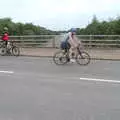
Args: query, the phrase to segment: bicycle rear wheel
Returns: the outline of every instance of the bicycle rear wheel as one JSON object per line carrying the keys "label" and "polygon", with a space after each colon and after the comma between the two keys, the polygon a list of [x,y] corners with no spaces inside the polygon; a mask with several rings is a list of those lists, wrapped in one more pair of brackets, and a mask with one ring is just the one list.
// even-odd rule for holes
{"label": "bicycle rear wheel", "polygon": [[6,51],[6,47],[1,47],[0,50],[0,55],[2,56],[6,55],[7,49]]}
{"label": "bicycle rear wheel", "polygon": [[67,63],[68,61],[66,53],[62,51],[59,51],[55,53],[53,57],[53,60],[55,64],[59,65],[63,65]]}
{"label": "bicycle rear wheel", "polygon": [[2,56],[6,55],[7,51],[6,45],[4,43],[0,45],[0,55],[2,55]]}
{"label": "bicycle rear wheel", "polygon": [[14,46],[12,48],[12,54],[15,56],[19,56],[20,55],[20,51],[18,47]]}
{"label": "bicycle rear wheel", "polygon": [[90,63],[90,59],[91,59],[89,54],[88,53],[83,51],[82,53],[81,51],[81,53],[77,55],[76,60],[76,62],[80,65],[88,65]]}

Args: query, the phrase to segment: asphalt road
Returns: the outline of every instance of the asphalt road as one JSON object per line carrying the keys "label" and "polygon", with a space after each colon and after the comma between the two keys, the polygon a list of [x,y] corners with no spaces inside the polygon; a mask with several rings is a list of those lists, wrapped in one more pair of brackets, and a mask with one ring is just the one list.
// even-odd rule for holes
{"label": "asphalt road", "polygon": [[3,56],[5,57],[0,57],[0,120],[119,120],[120,118],[120,62],[116,61],[93,61],[87,66],[80,66],[75,63],[73,64],[70,63],[66,65],[62,66],[58,66],[54,64],[51,58],[43,58],[21,57],[7,57]]}

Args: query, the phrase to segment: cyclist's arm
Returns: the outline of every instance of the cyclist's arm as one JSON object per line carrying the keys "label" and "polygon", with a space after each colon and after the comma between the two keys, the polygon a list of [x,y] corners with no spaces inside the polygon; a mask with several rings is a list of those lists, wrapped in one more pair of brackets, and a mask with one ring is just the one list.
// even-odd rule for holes
{"label": "cyclist's arm", "polygon": [[73,47],[74,48],[75,47],[75,43],[71,35],[71,33],[69,33],[69,40],[68,40],[72,48]]}
{"label": "cyclist's arm", "polygon": [[75,36],[75,41],[78,46],[78,47],[82,47],[83,46],[81,40],[79,39]]}

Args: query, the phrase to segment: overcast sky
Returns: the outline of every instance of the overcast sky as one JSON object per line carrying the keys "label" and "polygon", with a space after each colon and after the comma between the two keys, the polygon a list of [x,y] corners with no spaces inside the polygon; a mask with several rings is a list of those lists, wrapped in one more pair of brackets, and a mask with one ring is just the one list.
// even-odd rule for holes
{"label": "overcast sky", "polygon": [[34,24],[39,25],[45,27],[49,29],[56,30],[61,30],[68,29],[72,27],[80,27],[78,28],[84,27],[89,23],[90,23],[93,16],[94,15],[96,15],[99,20],[107,20],[111,17],[112,18],[114,18],[118,15],[120,15],[120,0],[0,0],[0,17],[10,17],[16,22],[31,22]]}

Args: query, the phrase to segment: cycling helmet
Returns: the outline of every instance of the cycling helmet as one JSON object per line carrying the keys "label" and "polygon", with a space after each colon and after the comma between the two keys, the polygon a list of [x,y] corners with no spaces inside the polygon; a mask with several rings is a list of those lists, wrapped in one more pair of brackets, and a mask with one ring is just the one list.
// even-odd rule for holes
{"label": "cycling helmet", "polygon": [[75,28],[71,28],[71,30],[69,31],[73,32],[77,32],[77,29]]}
{"label": "cycling helmet", "polygon": [[6,27],[2,28],[5,30],[3,31],[8,31],[8,28]]}

